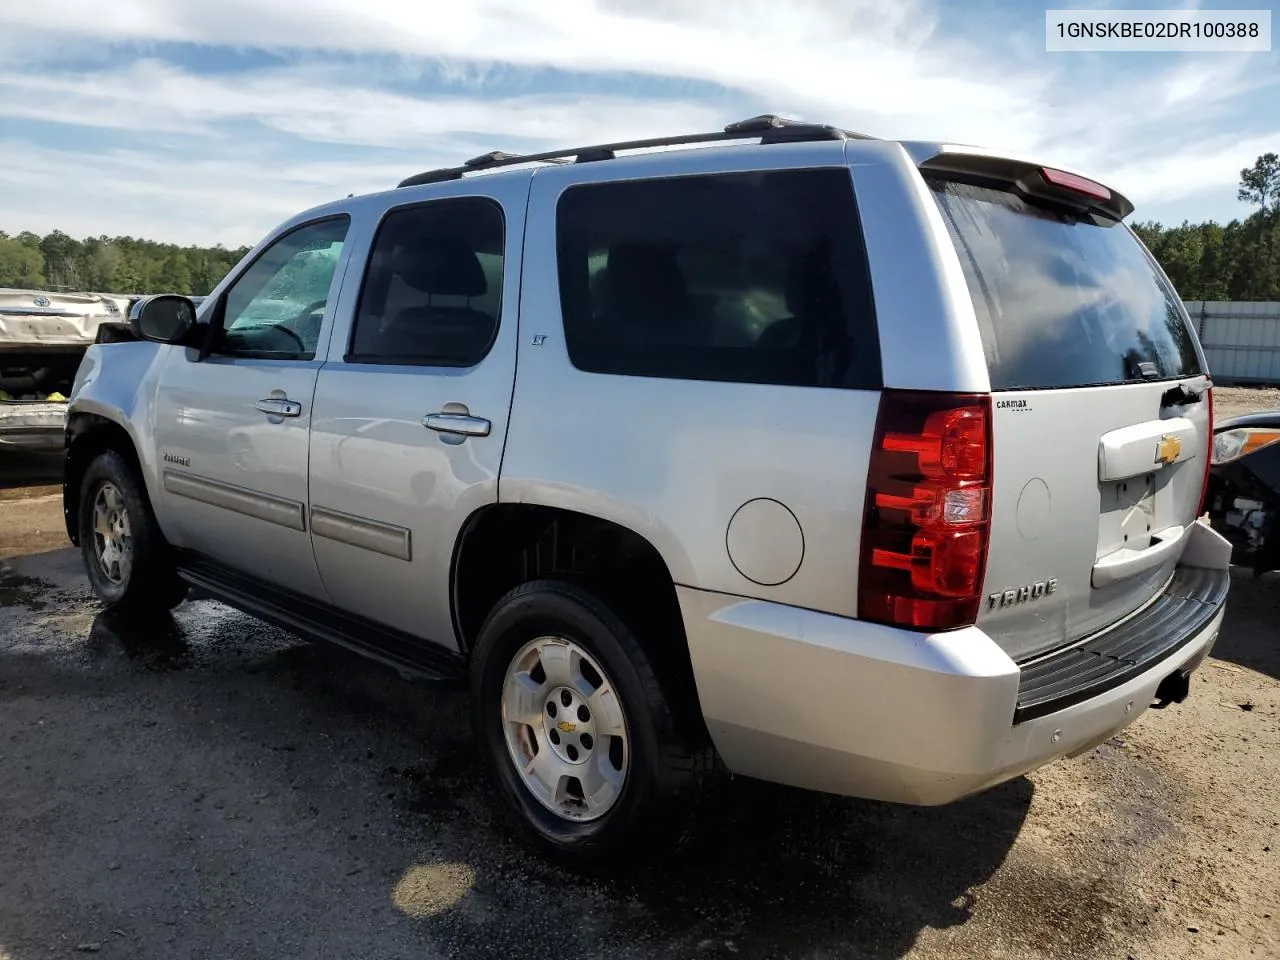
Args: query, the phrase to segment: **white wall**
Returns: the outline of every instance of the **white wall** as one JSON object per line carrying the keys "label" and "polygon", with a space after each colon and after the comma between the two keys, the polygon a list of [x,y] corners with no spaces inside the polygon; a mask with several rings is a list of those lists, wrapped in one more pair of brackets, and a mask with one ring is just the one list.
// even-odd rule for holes
{"label": "white wall", "polygon": [[1280,384],[1280,302],[1183,301],[1196,329],[1207,357],[1210,373],[1216,381],[1227,382]]}

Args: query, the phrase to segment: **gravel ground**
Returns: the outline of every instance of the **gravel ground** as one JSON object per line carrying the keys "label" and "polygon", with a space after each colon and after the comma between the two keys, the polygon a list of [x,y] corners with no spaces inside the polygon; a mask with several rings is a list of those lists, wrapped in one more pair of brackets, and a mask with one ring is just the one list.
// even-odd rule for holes
{"label": "gravel ground", "polygon": [[1264,409],[1280,409],[1280,389],[1263,387],[1228,387],[1218,386],[1213,389],[1214,396],[1215,416],[1221,418],[1229,417]]}
{"label": "gravel ground", "polygon": [[[491,819],[487,784],[478,774],[462,695],[407,683],[377,665],[305,643],[209,601],[190,602],[159,623],[124,622],[100,615],[63,533],[58,489],[38,483],[56,476],[57,462],[5,456],[0,470],[0,960],[28,960],[92,952],[120,958],[267,958],[754,957],[1071,958],[1280,957],[1280,576],[1235,577],[1224,632],[1185,704],[1152,712],[1099,749],[946,808],[916,809],[815,795],[740,780],[724,783],[698,806],[689,840],[659,868],[626,881],[584,880],[532,858]],[[1217,390],[1219,412],[1237,402],[1280,406],[1280,390],[1270,399]]]}

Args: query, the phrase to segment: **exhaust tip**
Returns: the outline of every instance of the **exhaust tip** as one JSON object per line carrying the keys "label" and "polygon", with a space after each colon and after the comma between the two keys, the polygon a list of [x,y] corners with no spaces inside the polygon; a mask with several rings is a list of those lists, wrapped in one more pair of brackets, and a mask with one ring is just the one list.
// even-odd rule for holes
{"label": "exhaust tip", "polygon": [[1160,684],[1156,691],[1152,709],[1162,709],[1173,703],[1181,703],[1185,701],[1190,691],[1190,671],[1180,671],[1166,677]]}

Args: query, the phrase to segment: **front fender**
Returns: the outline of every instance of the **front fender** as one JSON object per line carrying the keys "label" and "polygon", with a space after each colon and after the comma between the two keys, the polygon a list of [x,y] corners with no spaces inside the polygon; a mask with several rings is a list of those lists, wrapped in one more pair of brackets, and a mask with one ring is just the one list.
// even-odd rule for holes
{"label": "front fender", "polygon": [[77,514],[80,482],[85,467],[94,454],[103,449],[128,446],[123,452],[135,459],[149,498],[155,504],[156,490],[153,434],[155,420],[154,401],[159,370],[168,347],[140,341],[90,345],[80,364],[67,405],[63,491],[64,519],[71,542],[78,543]]}

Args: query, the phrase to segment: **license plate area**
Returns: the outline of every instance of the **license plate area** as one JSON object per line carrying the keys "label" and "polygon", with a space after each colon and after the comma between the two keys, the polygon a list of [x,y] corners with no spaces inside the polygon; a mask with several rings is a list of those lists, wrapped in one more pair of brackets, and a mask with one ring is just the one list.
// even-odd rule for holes
{"label": "license plate area", "polygon": [[1163,477],[1154,472],[1100,484],[1100,520],[1097,559],[1121,549],[1142,550],[1150,544],[1152,533],[1161,529],[1161,512],[1158,508]]}

